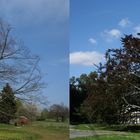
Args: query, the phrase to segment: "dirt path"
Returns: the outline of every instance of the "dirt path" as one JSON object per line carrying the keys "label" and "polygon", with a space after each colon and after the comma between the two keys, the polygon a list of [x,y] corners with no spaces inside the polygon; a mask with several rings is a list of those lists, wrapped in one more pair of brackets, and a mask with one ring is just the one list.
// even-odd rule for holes
{"label": "dirt path", "polygon": [[123,134],[124,136],[126,133],[126,132],[112,131],[101,131],[103,130],[98,131],[84,130],[80,130],[70,129],[70,138],[81,137],[93,136],[106,135],[112,134],[121,135]]}

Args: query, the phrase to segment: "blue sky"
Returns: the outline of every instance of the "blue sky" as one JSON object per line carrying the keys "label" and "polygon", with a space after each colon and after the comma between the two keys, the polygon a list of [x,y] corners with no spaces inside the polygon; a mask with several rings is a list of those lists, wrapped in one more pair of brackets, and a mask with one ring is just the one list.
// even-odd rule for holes
{"label": "blue sky", "polygon": [[104,55],[105,51],[109,48],[119,48],[121,47],[121,43],[120,41],[121,37],[124,37],[124,34],[131,34],[136,35],[137,32],[140,32],[140,17],[139,19],[140,7],[139,9],[140,1],[138,0],[103,0],[71,0],[70,7],[70,77],[72,76],[76,76],[76,77],[83,73],[88,73],[94,70],[95,70],[93,63],[97,64],[104,61]]}
{"label": "blue sky", "polygon": [[41,69],[44,74],[44,79],[47,84],[47,88],[43,89],[43,93],[47,96],[49,104],[58,103],[62,102],[67,105],[69,104],[68,84],[69,76],[69,58],[68,60],[69,54],[69,38],[68,33],[69,29],[68,24],[69,26],[69,5],[68,0],[0,0],[0,18],[9,23],[10,23],[13,28],[12,32],[15,37],[22,40],[24,42],[25,46],[29,48],[33,54],[39,55],[41,59],[40,64]]}
{"label": "blue sky", "polygon": [[[121,47],[120,38],[125,34],[136,34],[136,32],[140,32],[140,20],[139,16],[140,10],[139,8],[140,2],[139,0],[103,0],[70,0],[70,18],[69,15],[69,7],[68,0],[0,0],[0,18],[8,22],[12,25],[13,29],[13,34],[19,39],[23,40],[25,45],[35,54],[39,55],[41,59],[40,64],[42,71],[45,75],[44,78],[47,84],[48,84],[47,88],[42,91],[47,97],[50,104],[55,103],[59,103],[64,102],[67,106],[69,103],[69,92],[68,85],[69,77],[73,76],[78,76],[82,73],[88,73],[94,69],[93,63],[97,63],[104,61],[104,53],[107,48]],[[70,62],[69,59],[69,52],[70,54]]]}

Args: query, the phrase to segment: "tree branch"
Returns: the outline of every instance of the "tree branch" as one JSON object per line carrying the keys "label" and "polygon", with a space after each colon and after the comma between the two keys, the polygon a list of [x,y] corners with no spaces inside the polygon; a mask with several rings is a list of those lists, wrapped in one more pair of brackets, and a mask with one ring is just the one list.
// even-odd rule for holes
{"label": "tree branch", "polygon": [[128,102],[125,98],[126,97],[122,97],[122,98],[127,105],[133,108],[137,108],[140,109],[140,106],[131,104],[129,103]]}

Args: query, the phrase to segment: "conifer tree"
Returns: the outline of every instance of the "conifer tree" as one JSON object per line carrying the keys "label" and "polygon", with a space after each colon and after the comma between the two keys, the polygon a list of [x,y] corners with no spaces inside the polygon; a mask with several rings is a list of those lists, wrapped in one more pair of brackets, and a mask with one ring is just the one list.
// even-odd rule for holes
{"label": "conifer tree", "polygon": [[5,87],[3,87],[3,89],[1,93],[0,106],[0,122],[3,123],[9,123],[11,119],[13,119],[15,116],[16,110],[17,110],[15,97],[12,89],[8,83],[7,83]]}

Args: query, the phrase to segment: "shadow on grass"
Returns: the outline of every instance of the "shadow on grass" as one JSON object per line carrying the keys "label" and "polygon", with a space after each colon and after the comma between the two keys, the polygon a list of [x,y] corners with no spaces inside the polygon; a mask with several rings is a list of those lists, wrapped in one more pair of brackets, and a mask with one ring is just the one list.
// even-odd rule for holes
{"label": "shadow on grass", "polygon": [[139,133],[140,131],[140,125],[128,125],[124,126],[120,128],[115,130],[116,131],[121,131],[128,132]]}

